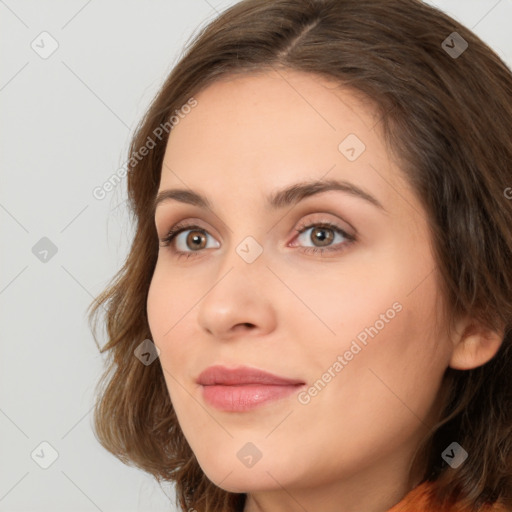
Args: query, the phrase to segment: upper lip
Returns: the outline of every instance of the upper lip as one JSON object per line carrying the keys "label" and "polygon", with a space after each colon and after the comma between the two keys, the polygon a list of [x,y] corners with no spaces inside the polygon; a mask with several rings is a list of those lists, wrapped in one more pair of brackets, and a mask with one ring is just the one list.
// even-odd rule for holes
{"label": "upper lip", "polygon": [[255,384],[278,385],[295,385],[304,384],[304,382],[296,379],[290,379],[285,377],[281,377],[259,369],[245,366],[240,366],[232,369],[219,365],[206,368],[197,378],[197,382],[203,386],[214,385],[234,385]]}

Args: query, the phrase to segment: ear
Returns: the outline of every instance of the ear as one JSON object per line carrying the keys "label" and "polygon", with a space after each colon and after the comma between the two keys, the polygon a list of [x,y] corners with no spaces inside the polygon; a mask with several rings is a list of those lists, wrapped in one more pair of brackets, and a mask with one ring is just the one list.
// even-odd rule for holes
{"label": "ear", "polygon": [[489,361],[496,355],[502,343],[506,330],[494,331],[484,327],[471,321],[466,321],[459,325],[459,328],[456,330],[457,334],[453,339],[454,347],[450,360],[449,367],[460,370],[469,370],[483,365]]}

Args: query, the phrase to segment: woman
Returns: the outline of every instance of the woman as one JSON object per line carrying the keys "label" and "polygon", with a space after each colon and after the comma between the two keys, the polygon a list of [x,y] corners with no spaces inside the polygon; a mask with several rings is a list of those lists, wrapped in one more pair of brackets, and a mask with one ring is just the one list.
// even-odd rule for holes
{"label": "woman", "polygon": [[433,7],[416,0],[245,0],[227,10],[198,35],[154,99],[132,142],[128,164],[128,191],[137,229],[127,261],[109,287],[93,304],[91,317],[105,306],[109,341],[101,350],[111,356],[95,412],[95,432],[102,445],[126,463],[134,464],[163,481],[175,482],[181,511],[245,511],[495,511],[512,510],[512,268],[512,204],[509,193],[512,182],[512,74],[505,64],[473,33]]}

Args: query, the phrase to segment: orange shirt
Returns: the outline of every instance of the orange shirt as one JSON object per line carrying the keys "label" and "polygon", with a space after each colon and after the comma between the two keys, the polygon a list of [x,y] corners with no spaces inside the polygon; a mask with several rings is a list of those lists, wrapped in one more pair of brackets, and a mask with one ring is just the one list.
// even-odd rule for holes
{"label": "orange shirt", "polygon": [[[413,489],[398,503],[388,510],[388,512],[468,512],[468,509],[463,507],[460,505],[456,505],[440,510],[430,505],[430,498],[431,482],[425,481]],[[508,512],[503,505],[496,503],[494,505],[490,505],[482,508],[480,512]]]}

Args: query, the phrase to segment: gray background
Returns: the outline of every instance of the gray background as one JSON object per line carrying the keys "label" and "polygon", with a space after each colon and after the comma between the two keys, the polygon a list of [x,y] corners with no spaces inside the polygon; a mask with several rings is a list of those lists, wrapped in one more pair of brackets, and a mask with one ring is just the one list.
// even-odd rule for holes
{"label": "gray background", "polygon": [[[133,231],[126,211],[124,181],[100,201],[93,196],[93,189],[101,185],[124,163],[131,134],[157,90],[181,54],[184,45],[198,30],[235,1],[191,0],[103,0],[30,1],[0,0],[0,45],[1,159],[0,218],[2,229],[0,291],[0,511],[172,511],[167,496],[149,476],[118,461],[98,444],[91,429],[94,388],[104,365],[87,325],[85,309],[124,262]],[[512,0],[440,0],[430,1],[473,30],[512,68]],[[50,462],[51,450],[41,443],[48,442],[59,455],[46,470],[34,461]],[[52,242],[58,252],[45,254],[44,236]],[[59,44],[55,52],[47,57],[52,44]],[[172,496],[170,485],[164,490]]]}

